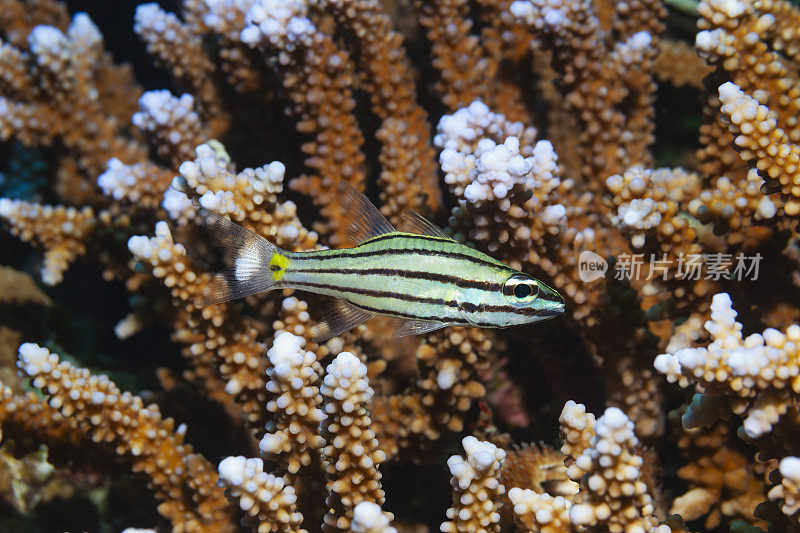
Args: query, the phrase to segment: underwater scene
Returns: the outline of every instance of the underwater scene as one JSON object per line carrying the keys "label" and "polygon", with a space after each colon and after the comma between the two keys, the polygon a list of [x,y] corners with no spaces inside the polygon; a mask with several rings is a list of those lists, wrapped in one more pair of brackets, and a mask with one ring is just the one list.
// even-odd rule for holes
{"label": "underwater scene", "polygon": [[593,533],[800,532],[800,5],[784,0],[217,0],[117,1],[0,0],[0,533],[115,532]]}

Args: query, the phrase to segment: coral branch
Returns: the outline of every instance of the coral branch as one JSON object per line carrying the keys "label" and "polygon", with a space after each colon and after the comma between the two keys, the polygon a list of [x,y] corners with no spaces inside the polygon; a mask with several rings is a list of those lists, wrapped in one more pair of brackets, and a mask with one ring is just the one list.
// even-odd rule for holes
{"label": "coral branch", "polygon": [[499,532],[500,515],[498,511],[501,505],[500,497],[506,491],[499,479],[500,469],[506,456],[505,452],[491,443],[481,441],[469,435],[461,441],[466,453],[466,459],[458,455],[451,456],[447,462],[452,476],[451,483],[453,490],[453,505],[447,512],[447,517],[451,520],[442,524],[441,531],[448,533],[464,531],[485,532]]}
{"label": "coral branch", "polygon": [[[417,93],[413,69],[403,47],[401,34],[393,29],[391,18],[383,11],[379,0],[317,0],[318,4],[336,18],[338,24],[352,33],[353,37],[357,67],[363,72],[363,83],[371,98],[374,113],[384,121],[383,132],[376,135],[385,144],[381,154],[405,152],[403,159],[411,163],[394,172],[391,178],[385,177],[391,186],[384,198],[384,202],[394,202],[400,197],[406,200],[404,207],[419,211],[423,203],[421,193],[426,194],[428,207],[436,211],[441,208],[441,194],[438,187],[434,157],[427,121],[427,114],[417,101]],[[391,134],[387,129],[395,130]]]}
{"label": "coral branch", "polygon": [[287,463],[288,473],[296,474],[300,468],[309,466],[315,461],[319,464],[321,450],[326,442],[318,432],[319,425],[326,417],[321,409],[322,399],[319,390],[322,368],[316,360],[316,355],[312,352],[303,350],[305,340],[288,332],[281,332],[275,339],[267,355],[272,366],[267,371],[268,381],[265,388],[273,397],[266,405],[268,411],[275,415],[275,430],[262,438],[259,447],[263,454],[271,459],[279,457]]}
{"label": "coral branch", "polygon": [[304,533],[307,531],[299,527],[304,517],[296,510],[296,497],[293,487],[287,484],[285,478],[278,478],[263,471],[263,460],[256,458],[247,459],[240,456],[230,456],[219,463],[219,484],[225,488],[227,498],[236,501],[247,516],[244,523],[253,522],[254,529],[261,533]]}
{"label": "coral branch", "polygon": [[[796,216],[800,213],[800,151],[800,146],[790,140],[789,136],[778,126],[776,114],[753,98],[743,93],[740,88],[729,81],[719,87],[719,96],[722,103],[722,112],[732,121],[729,130],[736,135],[734,143],[740,148],[739,155],[745,162],[751,162],[767,179],[767,187],[780,189],[786,199],[783,207],[787,215]],[[774,207],[768,211],[774,212]]]}
{"label": "coral branch", "polygon": [[356,505],[365,501],[381,504],[385,501],[380,482],[381,475],[377,467],[387,459],[385,453],[378,449],[378,442],[372,429],[368,408],[373,392],[368,383],[366,366],[352,353],[342,352],[328,365],[322,386],[320,390],[326,401],[324,409],[326,416],[322,426],[322,434],[328,443],[323,450],[330,487],[330,494],[326,501],[330,509],[324,518],[326,531],[347,531],[351,526]]}
{"label": "coral branch", "polygon": [[72,262],[86,252],[86,243],[97,222],[93,210],[88,206],[80,210],[71,207],[57,206],[45,206],[23,201],[0,198],[0,217],[8,222],[12,233],[24,241],[30,242],[44,250],[44,262],[41,272],[42,281],[48,285],[56,285],[62,281],[64,273]]}
{"label": "coral branch", "polygon": [[301,133],[313,135],[315,140],[302,145],[303,152],[307,154],[306,165],[319,175],[300,177],[291,184],[294,189],[310,196],[319,208],[326,222],[319,221],[315,227],[320,233],[331,236],[332,244],[344,244],[344,228],[336,202],[336,185],[341,179],[361,190],[364,186],[363,154],[360,150],[364,138],[353,113],[355,105],[350,87],[354,81],[349,56],[338,49],[331,38],[316,28],[308,17],[305,3],[299,0],[280,2],[276,0],[258,0],[249,10],[246,18],[248,25],[242,30],[241,40],[252,47],[262,46],[268,54],[277,54],[279,68],[284,72],[283,84],[293,102],[291,112],[298,119],[297,128]]}
{"label": "coral branch", "polygon": [[50,405],[59,410],[63,416],[74,419],[80,428],[95,442],[113,448],[118,455],[132,462],[133,471],[146,475],[157,499],[162,501],[158,507],[159,512],[173,523],[173,532],[190,530],[201,531],[233,531],[230,509],[220,490],[211,488],[216,482],[216,475],[210,463],[182,442],[186,426],[175,428],[173,419],[163,419],[156,405],[145,406],[140,397],[121,392],[106,376],[93,376],[85,369],[77,369],[39,345],[25,343],[19,349],[19,369],[31,378],[31,384],[48,396]]}

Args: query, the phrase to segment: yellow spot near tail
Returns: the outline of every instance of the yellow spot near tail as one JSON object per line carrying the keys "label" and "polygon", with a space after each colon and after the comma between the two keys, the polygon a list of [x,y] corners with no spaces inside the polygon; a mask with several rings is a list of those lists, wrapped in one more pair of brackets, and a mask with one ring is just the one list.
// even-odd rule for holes
{"label": "yellow spot near tail", "polygon": [[276,281],[280,281],[284,275],[286,267],[288,266],[289,261],[287,257],[277,253],[274,253],[272,257],[269,264],[270,271],[272,272],[273,280]]}

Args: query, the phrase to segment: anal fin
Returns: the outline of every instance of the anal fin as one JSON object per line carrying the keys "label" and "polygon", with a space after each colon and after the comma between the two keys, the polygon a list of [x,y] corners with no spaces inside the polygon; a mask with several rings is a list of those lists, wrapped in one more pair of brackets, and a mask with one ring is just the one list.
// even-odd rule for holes
{"label": "anal fin", "polygon": [[428,321],[410,320],[398,319],[395,327],[394,336],[401,337],[412,335],[418,335],[428,333],[446,327],[447,324],[440,322]]}
{"label": "anal fin", "polygon": [[325,313],[322,320],[317,324],[313,339],[318,343],[324,342],[349,330],[359,325],[375,315],[360,309],[340,297],[332,300]]}

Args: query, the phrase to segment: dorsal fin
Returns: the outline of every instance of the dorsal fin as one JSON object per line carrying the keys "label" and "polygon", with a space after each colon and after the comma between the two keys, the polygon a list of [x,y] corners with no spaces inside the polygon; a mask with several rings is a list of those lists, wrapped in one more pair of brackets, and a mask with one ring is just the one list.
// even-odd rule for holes
{"label": "dorsal fin", "polygon": [[442,238],[452,240],[452,238],[440,228],[428,220],[417,213],[409,209],[405,209],[402,214],[403,220],[402,231],[405,232]]}
{"label": "dorsal fin", "polygon": [[394,232],[394,228],[365,195],[356,190],[353,186],[341,180],[338,185],[338,196],[340,204],[340,211],[344,218],[346,236],[353,246],[357,246],[367,240],[383,234]]}

